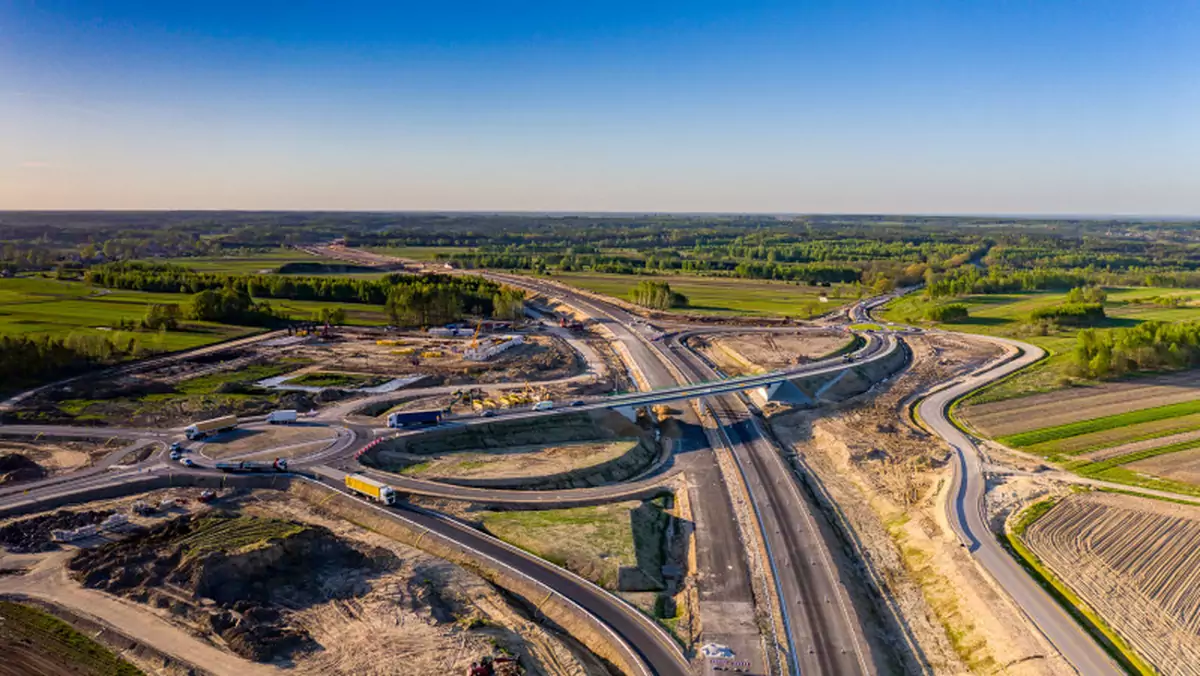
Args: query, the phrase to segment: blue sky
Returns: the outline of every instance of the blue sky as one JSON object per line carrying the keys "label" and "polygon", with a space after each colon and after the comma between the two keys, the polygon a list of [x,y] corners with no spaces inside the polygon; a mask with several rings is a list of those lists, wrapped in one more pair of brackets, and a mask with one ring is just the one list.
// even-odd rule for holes
{"label": "blue sky", "polygon": [[1200,2],[703,2],[338,2],[43,2],[0,0],[0,208],[384,209],[1129,214],[1200,215]]}

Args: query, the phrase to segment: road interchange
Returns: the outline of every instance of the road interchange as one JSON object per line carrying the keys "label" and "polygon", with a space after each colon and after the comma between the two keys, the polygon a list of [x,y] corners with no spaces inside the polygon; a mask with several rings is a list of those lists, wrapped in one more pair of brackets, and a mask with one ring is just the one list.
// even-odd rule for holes
{"label": "road interchange", "polygon": [[[791,673],[873,673],[874,667],[835,572],[826,561],[819,566],[813,552],[824,546],[805,509],[789,470],[764,436],[736,392],[787,378],[834,372],[880,356],[899,339],[870,334],[856,361],[825,360],[783,372],[725,380],[677,340],[657,341],[639,331],[640,321],[623,308],[522,278],[495,274],[496,278],[546,294],[555,294],[591,316],[621,344],[636,380],[649,390],[589,404],[580,409],[632,407],[703,397],[755,493],[759,522],[769,546],[780,598],[785,604]],[[1036,360],[1036,354],[1023,344],[1015,344],[1026,352],[1001,366],[966,377],[926,398],[920,405],[921,417],[952,445],[958,458],[950,520],[981,566],[994,577],[1057,649],[1082,673],[1120,673],[1089,637],[1035,584],[997,544],[979,510],[985,486],[978,450],[944,415],[951,401]],[[618,641],[636,653],[647,674],[688,674],[688,663],[676,644],[655,624],[612,595],[552,565],[446,517],[421,510],[399,509],[395,515],[490,557],[572,600],[609,627]],[[213,474],[204,468],[188,470],[165,463],[159,451],[145,461],[123,470],[103,468],[0,494],[0,506],[60,497],[73,490],[126,481],[151,473]],[[341,430],[334,445],[297,462],[297,467],[335,490],[344,490],[334,479],[339,464],[381,432],[376,429],[343,421],[329,423]],[[485,491],[492,502],[541,503],[547,496],[530,496],[528,491],[486,491],[386,475],[401,492],[475,501]],[[553,501],[613,500],[649,494],[677,472],[694,467],[674,467],[634,483],[555,496]],[[4,426],[1,430],[9,433],[121,437],[157,441],[172,438],[173,432],[122,428],[67,429],[59,426]],[[849,311],[850,320],[870,320],[869,308],[860,303]],[[785,573],[806,562],[823,572],[817,576]],[[559,415],[560,411],[519,413],[512,417]],[[794,530],[786,526],[807,519],[810,527]],[[733,508],[715,513],[717,519],[726,518]],[[465,420],[460,424],[487,424],[482,420]]]}

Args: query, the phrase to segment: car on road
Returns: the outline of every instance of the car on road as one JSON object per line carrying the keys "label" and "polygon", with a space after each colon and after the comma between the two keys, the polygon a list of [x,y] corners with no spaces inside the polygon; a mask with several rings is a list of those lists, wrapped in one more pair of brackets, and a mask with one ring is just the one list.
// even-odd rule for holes
{"label": "car on road", "polygon": [[178,460],[182,457],[182,453],[178,450],[172,450],[169,455],[171,460]]}
{"label": "car on road", "polygon": [[727,646],[719,644],[711,643],[703,646],[700,651],[703,656],[709,658],[714,658],[733,659],[735,655],[733,650]]}
{"label": "car on road", "polygon": [[584,405],[586,403],[582,400],[575,400],[570,403],[571,408],[572,407],[579,407]]}
{"label": "car on road", "polygon": [[180,442],[177,441],[170,444],[170,450],[173,452],[182,452],[186,450]]}
{"label": "car on road", "polygon": [[190,458],[185,457],[180,462],[186,467],[192,468],[196,467],[196,463]]}
{"label": "car on road", "polygon": [[482,418],[488,418],[495,417],[496,413],[494,410],[487,410],[480,414]]}

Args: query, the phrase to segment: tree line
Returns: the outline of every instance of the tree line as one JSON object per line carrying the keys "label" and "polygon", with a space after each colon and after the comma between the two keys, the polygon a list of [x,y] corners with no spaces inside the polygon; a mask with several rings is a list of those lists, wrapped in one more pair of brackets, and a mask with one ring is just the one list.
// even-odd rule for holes
{"label": "tree line", "polygon": [[1075,370],[1081,375],[1094,378],[1118,377],[1132,372],[1193,368],[1200,366],[1200,321],[1174,323],[1157,321],[1147,321],[1133,327],[1106,330],[1086,329],[1078,332],[1073,357]]}
{"label": "tree line", "polygon": [[638,283],[630,292],[629,297],[632,302],[647,308],[662,310],[687,307],[689,302],[684,294],[673,291],[668,283],[646,280]]}

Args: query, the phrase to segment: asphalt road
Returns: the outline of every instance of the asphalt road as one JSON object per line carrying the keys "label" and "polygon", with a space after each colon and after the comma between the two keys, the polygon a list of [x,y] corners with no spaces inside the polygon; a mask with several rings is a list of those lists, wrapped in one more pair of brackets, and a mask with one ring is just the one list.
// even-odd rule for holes
{"label": "asphalt road", "polygon": [[[994,338],[985,339],[1024,351],[1019,357],[999,367],[964,377],[957,384],[930,395],[919,406],[920,417],[931,429],[949,443],[956,455],[954,480],[950,488],[952,499],[947,501],[947,517],[960,540],[982,567],[994,578],[1049,641],[1079,673],[1088,676],[1120,675],[1124,673],[1105,652],[1054,599],[1049,596],[1001,546],[988,527],[984,512],[986,481],[981,454],[973,442],[947,418],[947,409],[953,401],[986,384],[1025,367],[1040,358],[1043,352],[1040,348],[1016,341]],[[962,336],[977,340],[981,336]]]}
{"label": "asphalt road", "polygon": [[[789,468],[773,443],[766,438],[756,419],[737,395],[723,394],[707,398],[712,413],[721,426],[751,496],[761,534],[767,546],[783,614],[790,658],[790,672],[802,674],[875,674],[874,663],[855,613],[823,541],[823,536]],[[674,357],[682,370],[695,380],[719,376],[710,367],[678,342],[672,342]],[[878,340],[874,338],[864,350],[876,354]]]}

